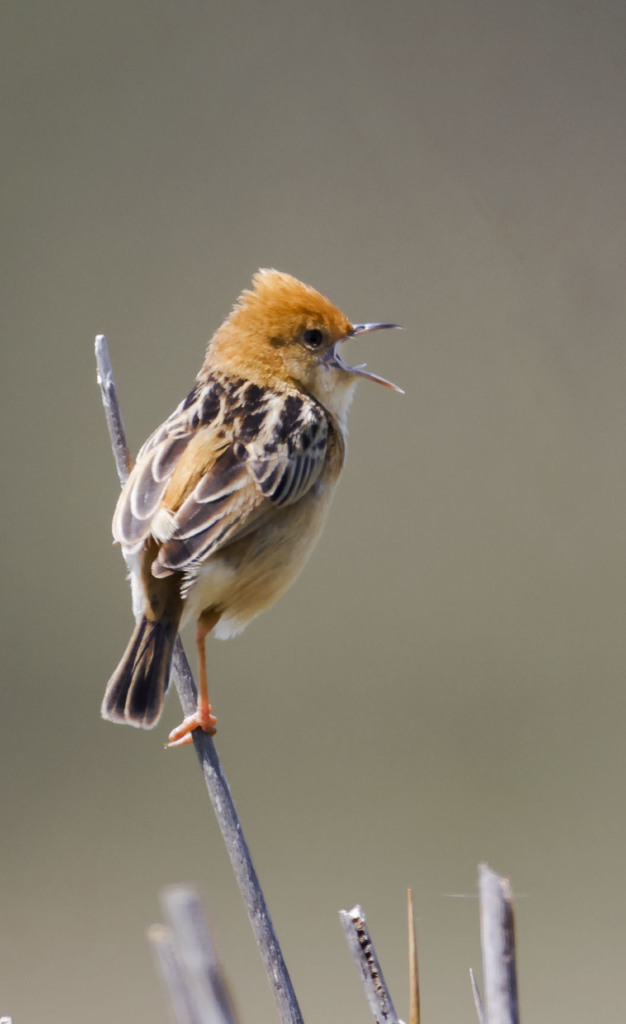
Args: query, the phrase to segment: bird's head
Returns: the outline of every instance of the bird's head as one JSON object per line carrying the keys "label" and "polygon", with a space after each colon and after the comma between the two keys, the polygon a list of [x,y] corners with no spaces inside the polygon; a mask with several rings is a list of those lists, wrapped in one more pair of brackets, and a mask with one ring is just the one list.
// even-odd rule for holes
{"label": "bird's head", "polygon": [[319,292],[288,274],[274,270],[260,270],[253,276],[252,289],[243,291],[231,313],[210,341],[203,371],[213,368],[252,380],[262,386],[277,388],[294,385],[313,395],[332,413],[342,418],[346,411],[357,379],[362,376],[399,391],[396,385],[366,370],[365,365],[349,366],[340,358],[339,347],[343,341],[370,331],[398,326],[386,323],[369,323],[353,325],[344,314]]}

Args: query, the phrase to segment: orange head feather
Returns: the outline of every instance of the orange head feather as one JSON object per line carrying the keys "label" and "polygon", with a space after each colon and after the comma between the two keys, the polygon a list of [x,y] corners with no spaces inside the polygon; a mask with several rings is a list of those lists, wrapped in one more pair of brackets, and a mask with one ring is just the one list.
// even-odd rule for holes
{"label": "orange head feather", "polygon": [[351,332],[352,326],[347,318],[326,298],[314,289],[286,273],[271,269],[261,269],[253,277],[251,289],[244,290],[236,302],[232,311],[210,341],[207,351],[207,367],[241,372],[242,376],[255,378],[260,375],[264,380],[258,383],[268,383],[267,376],[285,381],[290,375],[284,359],[287,350],[298,345],[306,331],[317,328],[324,332],[330,344]]}
{"label": "orange head feather", "polygon": [[354,327],[345,315],[322,294],[288,274],[272,269],[261,269],[254,275],[251,288],[243,291],[229,315],[210,340],[200,378],[213,371],[248,379],[262,386],[279,390],[296,387],[311,393],[330,410],[347,405],[357,376],[365,376],[387,383],[359,368],[351,368],[342,363],[335,350],[336,343],[355,334],[391,324],[367,324]]}

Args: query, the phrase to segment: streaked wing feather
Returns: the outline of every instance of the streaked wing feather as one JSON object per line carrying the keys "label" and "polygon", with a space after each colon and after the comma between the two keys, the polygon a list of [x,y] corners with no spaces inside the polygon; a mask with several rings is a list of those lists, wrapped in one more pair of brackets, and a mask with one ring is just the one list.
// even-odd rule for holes
{"label": "streaked wing feather", "polygon": [[172,572],[185,570],[202,561],[227,543],[246,532],[264,500],[246,468],[246,464],[240,461],[231,447],[218,458],[211,472],[203,478],[177,511],[173,521],[171,536],[161,547],[152,571],[157,576],[165,576]]}
{"label": "streaked wing feather", "polygon": [[194,408],[189,399],[195,394],[195,388],[190,396],[150,435],[139,451],[134,467],[120,495],[113,518],[113,537],[128,552],[139,548],[150,533],[154,517],[158,514],[161,502],[176,464],[193,436],[198,423],[193,421]]}
{"label": "streaked wing feather", "polygon": [[188,444],[191,434],[184,437],[168,438],[158,447],[147,453],[138,461],[121,494],[115,512],[113,522],[113,537],[126,548],[133,548],[150,534],[152,522],[158,511],[172,472],[177,461]]}
{"label": "streaked wing feather", "polygon": [[255,437],[245,442],[237,440],[238,432],[235,426],[235,441],[216,461],[210,472],[203,477],[175,514],[167,540],[162,546],[152,570],[155,575],[163,576],[175,571],[189,571],[223,547],[239,539],[257,526],[261,518],[272,513],[272,508],[293,503],[301,498],[313,484],[323,466],[328,444],[328,422],[322,409],[312,401],[300,401],[297,408],[298,416],[289,418],[289,396],[271,396]]}
{"label": "streaked wing feather", "polygon": [[[159,578],[178,571],[190,571],[221,548],[250,532],[274,508],[294,503],[306,494],[322,470],[327,451],[329,427],[323,408],[313,400],[300,395],[267,393],[253,417],[246,414],[245,401],[239,410],[241,381],[230,395],[226,387],[214,382],[197,392],[195,402],[185,401],[142,447],[135,468],[122,493],[114,518],[114,536],[128,549],[136,550],[153,530],[163,542],[151,570]],[[162,502],[173,472],[198,428],[206,424],[198,409],[210,408],[215,419],[215,394],[221,401],[234,404],[221,421],[232,423],[232,442],[224,448],[223,442],[216,459],[177,508],[166,509]]]}
{"label": "streaked wing feather", "polygon": [[326,458],[329,430],[327,417],[319,405],[312,401],[303,403],[296,422],[291,425],[291,432],[287,433],[284,426],[284,418],[274,417],[272,421],[272,435],[268,439],[267,432],[261,432],[258,438],[246,447],[249,455],[248,467],[264,495],[279,506],[293,503],[305,495],[319,474]]}

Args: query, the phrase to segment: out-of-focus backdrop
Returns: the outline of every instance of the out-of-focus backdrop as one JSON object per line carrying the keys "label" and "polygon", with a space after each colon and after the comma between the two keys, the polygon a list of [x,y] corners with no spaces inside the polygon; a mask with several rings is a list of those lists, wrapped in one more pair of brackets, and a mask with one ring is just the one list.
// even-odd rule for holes
{"label": "out-of-focus backdrop", "polygon": [[578,1023],[624,1017],[626,805],[626,378],[625,331],[626,6],[621,2],[355,2],[42,2],[5,4],[2,17],[3,186],[4,190],[1,411],[3,421],[1,781],[0,1010],[17,1024],[168,1020],[145,940],[163,883],[193,879],[206,895],[243,1022],[274,1022],[274,1006],[191,750],[163,752],[164,738],[181,714],[174,694],[156,731],[144,734],[100,721],[101,692],[131,633],[131,614],[121,555],[110,544],[110,520],[118,488],[95,380],[93,336],[106,332],[133,450],[190,389],[208,338],[259,265],[284,269],[315,285],[356,320],[398,320],[407,330],[363,339],[349,354],[405,386],[404,398],[363,382],[352,412],[350,457],[323,540],[293,591],[235,641],[209,643],[220,752],[307,1021],[367,1019],[368,1011],[336,917],[338,908],[363,903],[399,1013],[407,1015],[404,889],[415,888],[424,1012],[431,1024],[474,1019],[467,970],[479,966],[476,866],[482,858],[511,877],[516,890],[521,1004],[525,1019]]}

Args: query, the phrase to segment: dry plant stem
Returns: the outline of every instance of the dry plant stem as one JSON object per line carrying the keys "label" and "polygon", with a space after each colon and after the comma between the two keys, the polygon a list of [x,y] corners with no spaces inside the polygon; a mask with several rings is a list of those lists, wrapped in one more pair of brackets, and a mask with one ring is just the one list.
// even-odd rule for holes
{"label": "dry plant stem", "polygon": [[[249,917],[283,1024],[302,1024],[302,1016],[265,901],[250,855],[212,737],[196,729],[193,734],[194,745],[213,807]],[[191,672],[179,637],[174,652],[172,674],[185,715],[192,713],[196,706],[196,691]]]}
{"label": "dry plant stem", "polygon": [[190,985],[185,973],[170,929],[162,925],[153,925],[148,931],[148,938],[158,970],[168,994],[174,1017],[178,1024],[202,1024],[201,1018],[196,1015],[193,995],[190,989]]}
{"label": "dry plant stem", "polygon": [[410,1011],[409,1018],[410,1024],[420,1024],[420,999],[416,931],[412,889],[407,889],[408,928],[409,946],[409,969]]}
{"label": "dry plant stem", "polygon": [[480,1024],[488,1024],[484,1007],[474,972],[472,968],[470,968],[470,978],[474,1003],[478,1018]]}
{"label": "dry plant stem", "polygon": [[201,1024],[236,1024],[236,1017],[231,1001],[229,991],[220,966],[212,939],[209,924],[201,901],[195,889],[188,885],[174,885],[162,890],[160,902],[173,934],[176,949],[189,986],[189,990],[196,1017]]}
{"label": "dry plant stem", "polygon": [[351,952],[357,964],[370,1009],[377,1024],[398,1024],[398,1019],[377,958],[369,933],[364,912],[359,904],[349,911],[341,910],[339,916]]}
{"label": "dry plant stem", "polygon": [[[251,923],[278,1008],[282,1024],[303,1024],[300,1010],[247,845],[212,738],[196,729],[194,733],[194,744],[214,810]],[[123,426],[105,335],[96,337],[96,356],[98,376],[113,453],[121,483],[125,483],[132,464]],[[180,640],[176,640],[172,674],[185,716],[195,711],[197,702],[196,686]]]}
{"label": "dry plant stem", "polygon": [[481,942],[487,1023],[492,1024],[519,1024],[518,994],[516,973],[514,920],[511,889],[509,880],[498,875],[484,863],[479,868],[479,890]]}
{"label": "dry plant stem", "polygon": [[97,369],[97,381],[100,387],[103,405],[113,453],[120,482],[123,487],[129,475],[132,467],[132,460],[126,439],[125,430],[117,397],[106,337],[102,335],[97,335],[95,341],[95,349]]}

